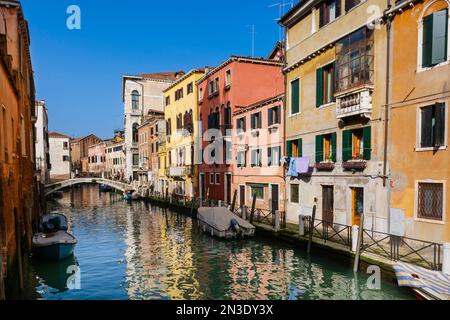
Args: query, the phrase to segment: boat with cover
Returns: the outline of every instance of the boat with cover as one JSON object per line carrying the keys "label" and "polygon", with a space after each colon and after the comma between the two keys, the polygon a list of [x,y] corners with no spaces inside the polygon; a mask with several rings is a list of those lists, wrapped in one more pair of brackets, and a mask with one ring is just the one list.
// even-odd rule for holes
{"label": "boat with cover", "polygon": [[255,233],[255,228],[253,225],[239,217],[226,208],[222,207],[202,207],[198,209],[197,216],[200,228],[206,233],[216,237],[228,239],[239,237],[252,237]]}

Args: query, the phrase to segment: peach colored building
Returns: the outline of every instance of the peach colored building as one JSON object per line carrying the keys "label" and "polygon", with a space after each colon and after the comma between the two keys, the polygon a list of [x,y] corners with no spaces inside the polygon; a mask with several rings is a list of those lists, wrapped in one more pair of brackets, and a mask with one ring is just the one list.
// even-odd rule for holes
{"label": "peach colored building", "polygon": [[232,173],[231,144],[232,114],[240,109],[239,106],[247,106],[255,102],[282,94],[284,90],[284,76],[281,69],[284,64],[279,61],[257,58],[234,56],[208,72],[197,83],[198,87],[199,121],[201,126],[203,154],[199,167],[199,194],[201,198],[232,202]]}
{"label": "peach colored building", "polygon": [[283,101],[284,95],[279,95],[238,109],[233,114],[233,123],[235,129],[232,140],[233,144],[232,158],[233,162],[232,192],[237,192],[238,205],[251,207],[254,195],[256,195],[256,208],[284,212],[285,189],[284,168],[281,163],[281,157],[284,153],[284,114]]}
{"label": "peach colored building", "polygon": [[106,143],[104,142],[100,142],[100,143],[93,145],[88,148],[88,157],[89,169],[89,173],[100,176],[101,175],[105,172],[106,166]]}

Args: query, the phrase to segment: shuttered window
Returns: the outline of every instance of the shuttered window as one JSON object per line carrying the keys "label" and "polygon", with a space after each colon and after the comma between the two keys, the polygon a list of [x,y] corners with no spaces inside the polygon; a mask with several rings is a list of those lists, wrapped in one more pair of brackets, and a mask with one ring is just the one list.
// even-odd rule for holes
{"label": "shuttered window", "polygon": [[370,161],[371,159],[372,148],[371,145],[371,127],[366,127],[362,129],[349,130],[343,131],[343,136],[342,157],[344,163],[351,160],[363,160]]}
{"label": "shuttered window", "polygon": [[316,136],[316,163],[320,163],[325,161],[329,161],[336,162],[337,148],[337,133],[330,133],[332,134],[322,135]]}
{"label": "shuttered window", "polygon": [[422,51],[422,67],[431,67],[447,60],[448,18],[448,9],[444,9],[429,15],[423,18],[423,28]]}
{"label": "shuttered window", "polygon": [[302,157],[302,139],[295,139],[297,140],[292,140],[287,142],[287,156],[296,158],[297,157]]}
{"label": "shuttered window", "polygon": [[268,112],[268,126],[270,126],[281,123],[281,110],[280,106],[276,106],[274,107],[269,109]]}
{"label": "shuttered window", "polygon": [[237,126],[238,133],[245,132],[246,130],[246,118],[244,117],[242,118],[240,118],[236,120],[236,128]]}
{"label": "shuttered window", "polygon": [[268,148],[268,166],[278,166],[280,165],[281,151],[281,147],[270,147],[272,148]]}
{"label": "shuttered window", "polygon": [[239,168],[246,167],[246,158],[247,152],[245,151],[238,151],[237,158],[237,167]]}
{"label": "shuttered window", "polygon": [[319,107],[331,103],[335,101],[334,93],[335,77],[336,77],[335,72],[335,63],[330,64],[316,70],[316,106]]}
{"label": "shuttered window", "polygon": [[291,82],[291,93],[290,91],[291,97],[291,116],[300,112],[300,81],[301,80],[297,79]]}
{"label": "shuttered window", "polygon": [[256,149],[251,151],[251,166],[254,167],[262,167],[262,160],[261,156],[262,154],[262,150],[258,149]]}
{"label": "shuttered window", "polygon": [[341,12],[341,0],[329,0],[321,3],[319,10],[320,10],[319,23],[319,27],[322,27],[327,24],[333,21],[338,17],[340,16]]}
{"label": "shuttered window", "polygon": [[257,129],[261,129],[262,127],[261,111],[257,113],[251,115],[251,129],[253,130]]}
{"label": "shuttered window", "polygon": [[421,148],[429,148],[434,147],[438,148],[445,145],[445,103],[438,103],[434,105],[422,108],[421,109],[421,129],[420,144]]}
{"label": "shuttered window", "polygon": [[443,221],[443,194],[444,196],[443,184],[439,183],[418,183],[418,218],[435,220],[439,221]]}

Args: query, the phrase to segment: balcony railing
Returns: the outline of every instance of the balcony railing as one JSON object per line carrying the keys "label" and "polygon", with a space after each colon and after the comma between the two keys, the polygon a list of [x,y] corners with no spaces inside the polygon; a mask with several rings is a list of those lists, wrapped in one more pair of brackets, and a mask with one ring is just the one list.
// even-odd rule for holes
{"label": "balcony railing", "polygon": [[340,119],[353,116],[361,116],[367,118],[371,118],[372,110],[372,98],[373,90],[370,88],[365,86],[365,87],[345,92],[346,93],[337,94],[336,97],[337,104],[336,111],[337,118]]}
{"label": "balcony railing", "polygon": [[171,167],[167,169],[166,174],[167,175],[171,177],[178,177],[193,176],[194,174],[194,167],[192,166],[180,166],[178,167]]}

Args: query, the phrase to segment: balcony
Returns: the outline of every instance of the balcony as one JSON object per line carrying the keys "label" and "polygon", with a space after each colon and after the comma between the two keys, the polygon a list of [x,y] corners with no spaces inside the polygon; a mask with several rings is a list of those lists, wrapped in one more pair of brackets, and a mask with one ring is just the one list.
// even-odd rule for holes
{"label": "balcony", "polygon": [[368,86],[363,86],[365,87],[337,94],[336,95],[336,113],[337,119],[342,119],[354,116],[359,116],[370,119],[372,114],[372,107],[373,109],[372,101],[373,89]]}
{"label": "balcony", "polygon": [[189,176],[189,177],[194,175],[194,166],[181,166],[179,167],[171,167],[168,169],[167,170],[167,175],[171,177],[182,177]]}

